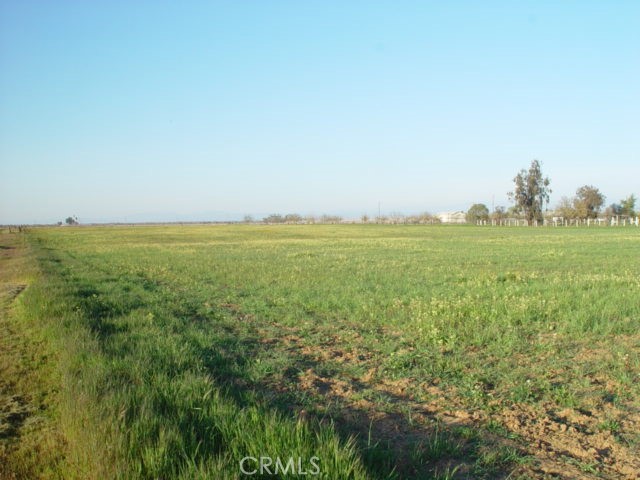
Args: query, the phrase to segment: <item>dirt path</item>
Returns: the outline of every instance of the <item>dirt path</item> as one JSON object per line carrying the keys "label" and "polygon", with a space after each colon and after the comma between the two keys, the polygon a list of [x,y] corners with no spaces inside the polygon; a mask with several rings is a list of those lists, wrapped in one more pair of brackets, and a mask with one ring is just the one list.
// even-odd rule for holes
{"label": "dirt path", "polygon": [[27,322],[22,319],[20,309],[20,298],[31,283],[36,273],[34,263],[23,234],[0,233],[0,479],[58,478],[56,466],[61,457],[62,441],[56,430],[49,407],[51,390],[51,364],[48,359],[46,341],[36,329],[30,328]]}

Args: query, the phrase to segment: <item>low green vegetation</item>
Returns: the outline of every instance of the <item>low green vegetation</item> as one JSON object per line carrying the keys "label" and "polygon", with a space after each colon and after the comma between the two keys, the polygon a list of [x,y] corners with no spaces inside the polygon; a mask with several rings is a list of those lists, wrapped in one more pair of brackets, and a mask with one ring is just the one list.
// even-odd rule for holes
{"label": "low green vegetation", "polygon": [[[584,464],[605,478],[632,466],[640,375],[640,230],[633,228],[607,229],[496,228],[427,226],[331,225],[289,226],[240,225],[234,226],[81,227],[33,230],[26,236],[38,260],[39,276],[20,298],[23,319],[41,327],[55,351],[60,384],[56,407],[67,447],[61,478],[244,478],[238,464],[245,457],[300,460],[309,470],[311,457],[319,458],[320,478],[516,478],[573,469],[586,476]],[[573,428],[588,440],[596,435],[615,443],[607,455],[588,460],[585,453],[536,448],[546,434],[520,419],[527,417],[544,419],[561,435]]]}

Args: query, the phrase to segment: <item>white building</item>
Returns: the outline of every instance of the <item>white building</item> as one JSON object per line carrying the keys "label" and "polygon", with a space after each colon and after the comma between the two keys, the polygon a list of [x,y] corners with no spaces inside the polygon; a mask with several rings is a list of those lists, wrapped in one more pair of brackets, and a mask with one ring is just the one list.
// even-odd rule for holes
{"label": "white building", "polygon": [[457,211],[455,212],[446,212],[438,213],[436,216],[440,219],[441,223],[457,224],[461,224],[466,223],[466,213],[462,211]]}

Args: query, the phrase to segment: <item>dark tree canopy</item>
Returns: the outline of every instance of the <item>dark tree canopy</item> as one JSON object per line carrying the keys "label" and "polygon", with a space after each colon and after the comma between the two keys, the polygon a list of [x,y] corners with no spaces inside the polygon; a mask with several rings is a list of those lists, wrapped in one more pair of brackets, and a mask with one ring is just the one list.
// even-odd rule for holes
{"label": "dark tree canopy", "polygon": [[632,194],[625,199],[621,200],[619,204],[613,203],[606,209],[605,214],[608,216],[614,216],[619,215],[624,216],[635,217],[638,213],[635,211],[636,197]]}
{"label": "dark tree canopy", "polygon": [[612,204],[608,206],[605,210],[605,216],[610,217],[618,215],[621,215],[621,207],[619,204],[613,203]]}
{"label": "dark tree canopy", "polygon": [[620,211],[622,215],[627,215],[631,217],[636,217],[635,206],[636,200],[635,196],[632,194],[625,199],[620,202]]}
{"label": "dark tree canopy", "polygon": [[590,185],[586,185],[579,188],[574,199],[574,208],[577,218],[597,218],[600,211],[605,201],[605,196],[595,187]]}
{"label": "dark tree canopy", "polygon": [[467,212],[466,217],[467,222],[471,223],[475,223],[480,220],[489,220],[489,211],[486,205],[482,204],[473,204]]}
{"label": "dark tree canopy", "polygon": [[516,212],[524,214],[525,218],[530,222],[536,221],[542,221],[544,204],[549,201],[549,195],[552,191],[549,187],[550,181],[548,177],[544,177],[541,170],[541,163],[537,160],[533,160],[528,170],[522,169],[514,179],[515,187],[513,192],[509,192],[509,197],[513,201]]}

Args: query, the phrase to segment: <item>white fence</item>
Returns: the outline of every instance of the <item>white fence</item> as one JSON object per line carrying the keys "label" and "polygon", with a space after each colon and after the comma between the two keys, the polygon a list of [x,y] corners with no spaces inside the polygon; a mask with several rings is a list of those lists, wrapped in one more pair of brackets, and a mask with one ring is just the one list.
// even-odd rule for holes
{"label": "white fence", "polygon": [[[610,218],[568,219],[561,217],[553,217],[550,219],[544,219],[544,222],[533,221],[532,226],[549,226],[558,227],[581,226],[585,226],[589,227],[594,226],[640,226],[640,217],[621,217],[618,216]],[[476,225],[482,226],[486,225],[493,226],[529,226],[530,222],[526,219],[506,218],[507,219],[477,220]]]}

